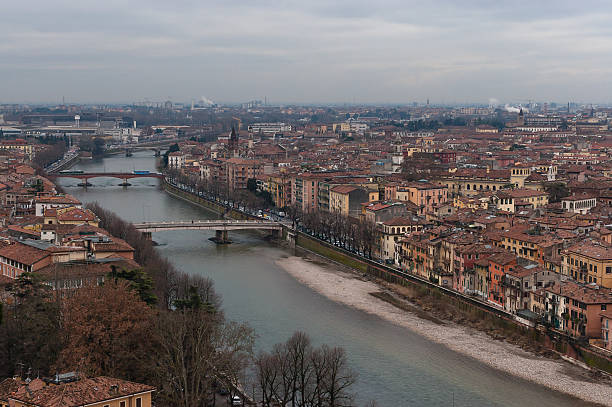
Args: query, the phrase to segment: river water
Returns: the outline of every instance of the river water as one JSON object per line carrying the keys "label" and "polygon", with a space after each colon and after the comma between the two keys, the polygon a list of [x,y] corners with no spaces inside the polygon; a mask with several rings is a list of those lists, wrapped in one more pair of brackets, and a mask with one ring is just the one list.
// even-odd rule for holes
{"label": "river water", "polygon": [[[340,345],[346,349],[351,366],[359,375],[356,386],[357,405],[363,406],[370,400],[376,400],[379,406],[573,406],[582,404],[561,394],[493,369],[473,359],[454,352],[439,344],[431,342],[407,329],[400,327],[374,316],[334,302],[298,282],[274,263],[277,259],[295,254],[265,241],[256,233],[230,232],[234,245],[219,246],[208,240],[215,232],[195,231],[169,231],[154,234],[154,240],[160,244],[159,250],[179,268],[187,272],[211,277],[223,299],[223,308],[230,319],[248,322],[257,332],[257,348],[270,350],[274,343],[283,342],[296,330],[306,331],[316,344]],[[121,180],[106,178],[89,180],[94,185],[86,190],[77,186],[78,180],[64,178],[59,181],[66,191],[85,202],[97,201],[104,207],[114,211],[128,221],[184,220],[214,218],[214,214],[170,195],[161,190],[156,179],[132,179],[128,188],[118,186]],[[73,169],[114,172],[140,170],[155,171],[155,159],[152,151],[135,152],[132,157],[115,156],[97,160],[82,161]]]}

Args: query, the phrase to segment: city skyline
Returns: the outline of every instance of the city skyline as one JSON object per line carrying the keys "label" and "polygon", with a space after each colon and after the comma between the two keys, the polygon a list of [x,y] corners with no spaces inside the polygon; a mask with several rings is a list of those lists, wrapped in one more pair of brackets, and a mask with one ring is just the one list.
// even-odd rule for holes
{"label": "city skyline", "polygon": [[447,0],[425,5],[415,2],[386,1],[375,5],[365,2],[291,2],[280,5],[266,1],[254,3],[186,2],[171,5],[160,2],[85,4],[64,1],[24,6],[18,3],[5,4],[5,22],[0,29],[5,40],[0,48],[4,57],[0,69],[4,82],[0,103],[54,103],[63,99],[72,103],[127,103],[146,100],[188,102],[202,94],[220,104],[267,98],[270,103],[377,103],[391,104],[430,100],[432,104],[475,103],[525,103],[529,100],[609,102],[612,41],[608,22],[612,9],[606,2],[593,1],[586,7],[568,2],[543,2],[535,5],[525,1],[492,5],[480,1],[462,2],[460,7]]}

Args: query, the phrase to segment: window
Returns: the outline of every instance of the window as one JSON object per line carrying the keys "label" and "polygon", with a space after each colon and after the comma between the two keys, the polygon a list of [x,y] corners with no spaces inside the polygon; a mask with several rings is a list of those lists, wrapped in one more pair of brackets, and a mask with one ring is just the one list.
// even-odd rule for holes
{"label": "window", "polygon": [[139,398],[136,398],[136,407],[142,407],[142,400],[139,396]]}
{"label": "window", "polygon": [[601,310],[607,310],[607,304],[602,304],[601,306]]}
{"label": "window", "polygon": [[126,403],[125,401],[121,401],[120,403],[120,407],[126,407]]}
{"label": "window", "polygon": [[610,266],[606,266],[606,274],[611,274],[612,272],[612,267]]}

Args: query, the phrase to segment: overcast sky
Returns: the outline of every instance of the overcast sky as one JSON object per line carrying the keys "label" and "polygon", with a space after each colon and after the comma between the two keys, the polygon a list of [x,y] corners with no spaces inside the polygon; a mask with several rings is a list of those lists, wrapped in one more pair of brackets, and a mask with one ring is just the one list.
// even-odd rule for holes
{"label": "overcast sky", "polygon": [[599,1],[499,0],[424,1],[398,0],[305,0],[301,1],[263,0],[186,0],[2,1],[0,32],[0,102],[59,102],[64,95],[67,102],[127,102],[147,100],[185,102],[205,96],[219,102],[239,102],[267,97],[271,103],[306,102],[406,103],[428,99],[433,103],[486,102],[494,98],[502,103],[532,100],[608,102],[612,100],[612,3],[608,0]]}

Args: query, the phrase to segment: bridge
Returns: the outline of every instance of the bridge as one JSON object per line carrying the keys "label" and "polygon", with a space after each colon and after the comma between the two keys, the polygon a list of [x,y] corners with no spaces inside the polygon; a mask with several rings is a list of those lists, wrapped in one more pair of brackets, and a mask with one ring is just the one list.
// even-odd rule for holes
{"label": "bridge", "polygon": [[63,173],[59,172],[57,173],[48,174],[49,177],[56,178],[72,178],[84,180],[82,186],[86,187],[91,185],[87,180],[94,178],[106,177],[115,178],[123,180],[122,186],[129,186],[128,180],[134,178],[154,178],[163,179],[163,174],[154,172],[140,173],[103,172],[71,172]]}
{"label": "bridge", "polygon": [[133,223],[135,228],[143,233],[146,237],[150,239],[152,233],[157,232],[173,230],[215,230],[216,234],[212,240],[218,243],[228,243],[232,242],[228,238],[228,231],[235,230],[268,230],[272,231],[275,237],[279,237],[282,230],[282,225],[278,222],[259,220],[197,220],[193,221],[159,222]]}

